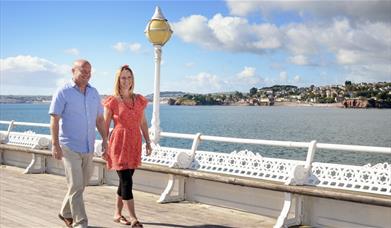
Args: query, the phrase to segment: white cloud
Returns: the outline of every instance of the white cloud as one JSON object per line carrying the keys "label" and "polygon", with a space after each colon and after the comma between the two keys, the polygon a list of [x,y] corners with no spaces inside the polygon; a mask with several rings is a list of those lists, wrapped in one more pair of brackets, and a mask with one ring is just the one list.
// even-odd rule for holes
{"label": "white cloud", "polygon": [[[380,67],[384,67],[390,64],[391,54],[389,51],[391,48],[391,22],[381,22],[359,21],[352,23],[350,18],[342,17],[334,18],[330,21],[325,22],[316,21],[296,23],[292,23],[278,26],[270,23],[251,24],[246,18],[227,16],[225,17],[220,14],[216,14],[209,21],[205,16],[195,15],[183,18],[179,22],[174,23],[176,30],[176,35],[186,42],[197,44],[205,48],[230,52],[253,53],[263,55],[278,52],[292,56],[288,59],[290,63],[303,66],[326,66],[330,67],[352,65],[370,64],[372,63]],[[369,77],[376,77],[376,72],[367,71]]]}
{"label": "white cloud", "polygon": [[245,66],[243,70],[244,71],[242,71],[238,74],[238,78],[241,79],[250,78],[255,76],[255,71],[257,70],[253,67],[249,67]]}
{"label": "white cloud", "polygon": [[193,62],[187,62],[186,64],[185,62],[185,67],[189,68],[194,67],[195,63]]}
{"label": "white cloud", "polygon": [[326,45],[329,50],[335,54],[337,62],[341,64],[366,64],[370,63],[379,64],[377,63],[385,64],[389,64],[391,57],[389,50],[391,47],[391,32],[390,28],[391,24],[381,23],[371,23],[367,22],[362,24],[359,24],[354,27],[345,19],[341,20],[335,20],[331,27],[325,28],[320,38],[320,42]]}
{"label": "white cloud", "polygon": [[279,80],[283,83],[289,82],[288,81],[288,79],[287,72],[283,71],[281,72],[280,72],[279,76]]}
{"label": "white cloud", "polygon": [[197,91],[198,89],[202,91],[211,90],[216,89],[217,92],[221,87],[221,82],[217,75],[213,75],[209,73],[203,72],[200,73],[194,76],[187,76],[186,78],[188,83]]}
{"label": "white cloud", "polygon": [[254,86],[255,86],[262,81],[262,78],[256,75],[256,68],[252,67],[249,67],[245,66],[243,70],[237,74],[236,80],[233,81],[232,84],[236,83],[242,84],[249,87]]}
{"label": "white cloud", "polygon": [[348,72],[346,75],[346,80],[350,80],[354,82],[373,82],[386,81],[390,82],[391,80],[391,69],[390,65],[378,64],[372,64],[368,65],[365,64],[361,65],[349,65],[345,67],[346,72]]}
{"label": "white cloud", "polygon": [[[41,94],[52,94],[60,82],[71,79],[71,66],[57,64],[45,59],[37,57],[18,55],[20,56],[10,57],[4,59],[0,59],[0,70],[2,90],[1,93],[15,94],[15,90],[19,90],[21,94],[36,94],[37,90]],[[14,91],[7,89],[9,88],[14,88]],[[29,90],[24,89],[28,86]]]}
{"label": "white cloud", "polygon": [[130,51],[134,53],[139,53],[142,49],[142,45],[139,43],[133,43],[121,42],[117,42],[117,43],[113,45],[113,47],[116,51],[120,52],[124,52],[129,50]]}
{"label": "white cloud", "polygon": [[128,44],[124,42],[117,42],[114,46],[113,44],[113,48],[119,52],[123,52],[127,50],[128,46]]}
{"label": "white cloud", "polygon": [[281,0],[273,1],[253,1],[231,0],[226,0],[230,13],[237,16],[246,16],[252,13],[260,12],[263,17],[268,18],[276,11],[282,11],[294,13],[297,13],[297,16],[314,18],[327,20],[327,19],[336,17],[345,16],[353,20],[362,21],[391,21],[391,17],[389,12],[391,12],[391,1],[386,0],[358,1],[344,0],[346,1],[310,1],[306,0],[298,1],[285,1]]}
{"label": "white cloud", "polygon": [[213,48],[219,44],[218,40],[214,37],[213,32],[208,25],[208,20],[206,17],[199,15],[193,15],[181,18],[179,22],[173,24],[173,30],[176,32],[173,34],[178,36],[186,42],[189,43],[196,43],[204,47],[209,48]]}
{"label": "white cloud", "polygon": [[71,49],[66,49],[64,52],[67,54],[71,55],[78,56],[80,52],[79,51],[77,48],[69,48]]}
{"label": "white cloud", "polygon": [[141,44],[137,43],[133,43],[129,44],[129,49],[133,52],[137,52],[141,50]]}
{"label": "white cloud", "polygon": [[231,14],[234,15],[241,16],[245,16],[253,12],[261,9],[261,5],[259,2],[255,1],[243,1],[237,0],[239,1],[230,0],[226,0],[228,8],[229,8]]}
{"label": "white cloud", "polygon": [[209,28],[213,31],[213,35],[223,44],[227,47],[235,47],[240,39],[245,38],[245,39],[249,36],[250,28],[248,24],[247,20],[239,17],[224,17],[220,14],[216,14],[208,23]]}
{"label": "white cloud", "polygon": [[346,50],[342,49],[338,51],[336,57],[338,62],[342,64],[352,64],[357,62],[360,58],[359,54],[357,52],[350,50]]}
{"label": "white cloud", "polygon": [[296,75],[295,77],[294,75],[293,82],[297,84],[298,83],[301,81],[301,77],[298,75]]}
{"label": "white cloud", "polygon": [[179,22],[173,24],[174,34],[180,37],[184,41],[188,43],[195,43],[205,48],[211,49],[224,50],[235,52],[249,52],[262,53],[267,50],[274,49],[281,47],[281,39],[282,37],[277,27],[271,24],[250,25],[246,19],[238,17],[225,17],[220,14],[216,14],[209,21],[206,17],[198,15],[190,15],[192,16],[182,18]]}
{"label": "white cloud", "polygon": [[302,24],[292,24],[285,27],[280,28],[282,33],[285,34],[285,48],[295,55],[312,54],[316,53],[319,49],[320,45],[317,37],[323,33],[317,29],[319,27],[315,26]]}
{"label": "white cloud", "polygon": [[264,81],[266,87],[267,86],[272,86],[278,84],[292,84],[298,86],[309,86],[304,84],[303,83],[302,78],[300,75],[296,75],[292,78],[288,77],[288,72],[284,71],[282,71],[276,76],[266,77]]}
{"label": "white cloud", "polygon": [[220,77],[217,75],[206,72],[201,72],[195,75],[186,76],[184,80],[177,81],[163,82],[161,86],[162,90],[178,90],[178,88],[183,91],[195,93],[209,93],[220,92],[239,91],[248,92],[249,88],[254,87],[260,87],[259,83],[264,82],[263,78],[257,75],[255,68],[246,66],[243,70],[236,74],[231,76]]}
{"label": "white cloud", "polygon": [[167,91],[179,90],[187,92],[196,93],[209,93],[227,91],[233,91],[228,89],[229,83],[226,81],[221,79],[217,75],[206,72],[201,72],[195,75],[190,75],[183,78],[182,80],[162,81],[162,91],[166,90]]}
{"label": "white cloud", "polygon": [[290,60],[293,64],[300,65],[306,65],[308,64],[308,60],[306,56],[302,55],[298,55],[291,57]]}

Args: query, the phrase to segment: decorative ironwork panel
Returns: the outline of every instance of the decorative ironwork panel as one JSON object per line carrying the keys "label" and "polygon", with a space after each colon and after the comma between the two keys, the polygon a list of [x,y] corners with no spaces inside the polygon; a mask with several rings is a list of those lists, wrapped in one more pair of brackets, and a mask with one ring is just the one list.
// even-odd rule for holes
{"label": "decorative ironwork panel", "polygon": [[268,158],[263,157],[257,153],[256,154],[247,150],[237,152],[235,151],[229,154],[224,153],[201,151],[197,151],[195,158],[192,164],[191,169],[209,172],[220,173],[254,178],[284,182],[288,179],[291,171],[295,165],[304,163],[302,161]]}
{"label": "decorative ironwork panel", "polygon": [[323,163],[313,162],[312,172],[319,182],[318,182],[317,186],[350,190],[355,191],[375,193],[389,195],[391,195],[391,165],[387,163],[380,163],[373,166],[369,164],[362,166],[343,165],[337,164]]}
{"label": "decorative ironwork panel", "polygon": [[155,145],[152,152],[150,156],[145,156],[145,145],[144,143],[143,148],[142,162],[167,166],[171,166],[176,160],[176,156],[181,152],[184,152],[189,153],[189,150],[176,148],[164,147],[160,147],[159,145]]}
{"label": "decorative ironwork panel", "polygon": [[6,143],[8,144],[15,145],[37,149],[45,149],[49,148],[50,144],[50,140],[48,136],[37,134],[35,132],[31,131],[27,131],[22,133],[18,132],[11,132]]}

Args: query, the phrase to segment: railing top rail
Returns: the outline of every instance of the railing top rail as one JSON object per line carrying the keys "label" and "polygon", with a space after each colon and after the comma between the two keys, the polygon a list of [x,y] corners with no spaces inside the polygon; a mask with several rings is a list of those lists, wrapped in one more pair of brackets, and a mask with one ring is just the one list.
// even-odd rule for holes
{"label": "railing top rail", "polygon": [[[17,121],[13,122],[13,124],[14,126],[18,125],[19,126],[29,126],[42,127],[49,128],[50,126],[50,124],[44,123],[39,123],[23,122],[15,122]],[[0,121],[0,124],[11,124],[12,122],[13,121]]]}
{"label": "railing top rail", "polygon": [[[223,137],[217,136],[201,135],[200,140],[221,142],[250,144],[263,145],[276,146],[296,148],[308,148],[310,144],[309,142],[278,141],[272,140],[248,139],[243,138]],[[319,149],[340,150],[345,151],[366,152],[373,153],[378,153],[391,154],[391,147],[377,147],[371,146],[351,145],[337,144],[317,143],[316,147]],[[165,137],[176,138],[189,139],[193,140],[196,134],[177,133],[167,132],[161,132],[161,136]],[[51,124],[42,123],[20,122],[13,122],[13,125],[23,126],[27,126],[42,127],[49,128]],[[13,121],[0,121],[0,124],[11,124]]]}
{"label": "railing top rail", "polygon": [[374,153],[378,153],[391,154],[391,147],[379,147],[371,146],[351,145],[335,144],[317,143],[316,147],[322,149],[338,150],[349,151],[365,152]]}
{"label": "railing top rail", "polygon": [[[283,141],[269,140],[249,139],[241,138],[225,137],[215,136],[201,135],[200,140],[223,142],[232,143],[238,143],[251,144],[262,145],[277,146],[295,148],[308,148],[310,144],[309,142],[303,142]],[[336,150],[349,151],[362,152],[391,154],[391,147],[377,147],[371,146],[351,145],[337,144],[317,143],[315,148],[322,149]],[[177,138],[190,139],[194,139],[195,134],[174,133],[170,132],[161,132],[161,136],[166,137]]]}

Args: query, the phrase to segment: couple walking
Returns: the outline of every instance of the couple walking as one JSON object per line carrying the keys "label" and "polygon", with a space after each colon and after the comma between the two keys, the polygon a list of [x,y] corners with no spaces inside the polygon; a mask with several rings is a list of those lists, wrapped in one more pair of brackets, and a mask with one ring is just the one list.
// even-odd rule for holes
{"label": "couple walking", "polygon": [[[119,177],[119,184],[115,203],[114,222],[135,227],[143,227],[136,216],[132,190],[132,177],[136,168],[141,165],[141,152],[142,140],[141,131],[146,143],[146,156],[152,152],[148,131],[148,127],[144,112],[148,101],[142,95],[134,94],[134,75],[128,65],[124,65],[116,72],[114,86],[114,94],[106,98],[102,103],[98,91],[88,83],[91,77],[91,64],[86,60],[81,59],[74,62],[72,69],[72,80],[59,88],[53,96],[49,111],[50,117],[50,126],[52,138],[52,154],[54,158],[63,161],[68,190],[64,198],[58,217],[64,221],[67,227],[77,227],[84,228],[88,226],[88,221],[84,205],[83,196],[84,189],[93,173],[93,165],[92,161],[94,149],[95,135],[95,126],[102,137],[102,156],[106,161],[108,170],[116,170]],[[124,206],[129,213],[129,219],[122,215]],[[112,120],[114,124],[114,128],[109,137],[109,130]]]}

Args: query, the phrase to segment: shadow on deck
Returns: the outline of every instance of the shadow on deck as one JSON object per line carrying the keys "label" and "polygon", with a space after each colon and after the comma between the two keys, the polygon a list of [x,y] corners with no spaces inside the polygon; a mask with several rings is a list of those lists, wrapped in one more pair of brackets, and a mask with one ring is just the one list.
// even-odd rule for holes
{"label": "shadow on deck", "polygon": [[[62,201],[66,191],[66,182],[64,177],[50,174],[22,174],[22,169],[4,165],[0,167],[0,227],[65,227],[63,222],[57,217]],[[145,228],[152,227],[169,227],[204,228],[208,227],[212,228],[251,227],[271,227],[275,224],[275,219],[234,210],[202,204],[186,202],[163,204],[155,203],[159,196],[151,194],[138,191],[134,191],[137,215]],[[114,209],[114,202],[116,191],[116,187],[110,186],[88,186],[84,194],[87,213],[89,218],[89,227],[127,227],[127,226],[115,224],[112,220]],[[127,215],[125,210],[123,215]]]}

